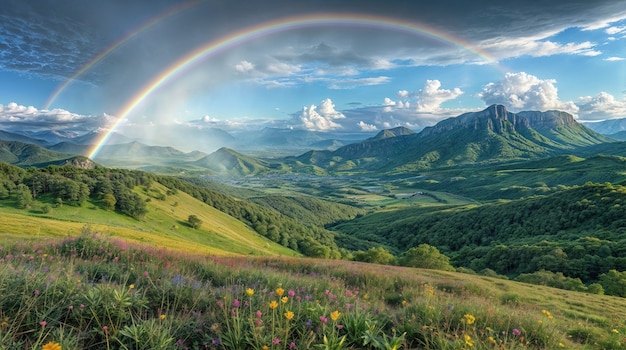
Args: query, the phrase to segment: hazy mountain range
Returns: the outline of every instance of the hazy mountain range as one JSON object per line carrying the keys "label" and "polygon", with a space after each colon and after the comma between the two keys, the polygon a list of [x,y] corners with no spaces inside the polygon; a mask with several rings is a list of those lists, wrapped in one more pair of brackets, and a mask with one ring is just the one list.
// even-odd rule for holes
{"label": "hazy mountain range", "polygon": [[[252,134],[233,135],[219,129],[197,129],[184,141],[219,145],[219,149],[210,154],[198,151],[184,152],[174,145],[182,141],[172,139],[172,147],[151,146],[117,133],[112,134],[108,145],[103,147],[94,160],[104,165],[144,168],[150,166],[165,166],[206,170],[216,174],[235,174],[244,175],[274,172],[299,172],[314,173],[356,171],[405,172],[411,170],[471,163],[491,163],[518,159],[525,160],[565,153],[589,152],[591,146],[604,145],[603,153],[620,154],[622,147],[617,147],[617,137],[608,137],[626,125],[626,120],[612,120],[595,123],[579,123],[568,113],[557,111],[539,112],[535,111],[509,112],[503,105],[492,105],[481,111],[468,113],[444,120],[418,132],[402,127],[381,131],[377,134],[334,134],[297,130],[267,128]],[[69,159],[75,155],[85,155],[101,136],[99,132],[84,134],[51,131],[34,133],[0,131],[0,140],[36,145],[46,149],[38,151],[32,149],[17,156],[10,149],[21,148],[4,146],[1,161],[18,165],[34,165]]]}

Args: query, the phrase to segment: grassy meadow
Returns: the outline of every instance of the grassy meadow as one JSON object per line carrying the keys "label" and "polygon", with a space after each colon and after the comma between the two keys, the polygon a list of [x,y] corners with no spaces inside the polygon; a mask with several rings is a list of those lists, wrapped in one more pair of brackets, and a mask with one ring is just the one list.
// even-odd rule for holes
{"label": "grassy meadow", "polygon": [[339,261],[289,257],[222,256],[159,249],[154,246],[102,236],[88,225],[75,237],[42,239],[36,242],[2,244],[0,251],[0,349],[412,349],[626,349],[626,299],[568,291],[469,274]]}

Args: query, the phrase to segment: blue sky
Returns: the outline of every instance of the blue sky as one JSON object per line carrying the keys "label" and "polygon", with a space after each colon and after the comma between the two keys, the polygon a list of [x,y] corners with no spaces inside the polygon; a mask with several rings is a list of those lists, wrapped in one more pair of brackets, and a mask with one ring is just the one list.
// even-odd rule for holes
{"label": "blue sky", "polygon": [[[9,130],[69,129],[78,133],[113,126],[126,103],[166,68],[199,47],[247,27],[297,16],[331,14],[337,17],[374,16],[410,23],[464,44],[460,46],[427,33],[409,33],[390,26],[352,26],[332,23],[293,28],[254,38],[207,57],[159,87],[124,117],[117,131],[138,136],[144,128],[174,124],[196,127],[215,127],[230,131],[271,127],[301,128],[319,131],[371,132],[401,125],[417,130],[441,120],[496,103],[504,104],[510,111],[559,109],[574,114],[580,121],[626,118],[626,2],[613,0],[581,1],[519,1],[508,3],[493,0],[461,1],[302,1],[286,0],[218,1],[114,0],[95,3],[80,0],[34,1],[7,0],[0,13],[0,127]],[[83,72],[77,75],[90,61],[123,38],[127,39]],[[49,107],[45,104],[65,85]],[[472,51],[480,52],[492,59],[491,63]]]}

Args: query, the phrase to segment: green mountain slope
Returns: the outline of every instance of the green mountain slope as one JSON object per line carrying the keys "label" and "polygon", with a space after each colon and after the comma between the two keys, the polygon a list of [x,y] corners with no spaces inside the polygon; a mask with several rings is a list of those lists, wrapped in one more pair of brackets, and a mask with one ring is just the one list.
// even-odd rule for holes
{"label": "green mountain slope", "polygon": [[466,164],[488,164],[514,160],[533,159],[561,153],[582,147],[614,141],[577,123],[570,114],[556,111],[510,113],[504,106],[493,105],[480,112],[466,113],[457,117],[444,120],[432,127],[427,128],[416,134],[401,135],[393,137],[378,137],[354,144],[348,145],[331,152],[308,152],[296,158],[300,162],[317,165],[332,171],[358,171],[363,169],[396,173]]}
{"label": "green mountain slope", "polygon": [[16,141],[0,141],[0,162],[6,163],[19,166],[36,166],[53,162],[63,161],[74,157],[73,155],[64,153],[56,152],[33,144]]}
{"label": "green mountain slope", "polygon": [[337,231],[362,239],[375,239],[381,243],[403,250],[426,243],[437,247],[451,256],[455,265],[480,270],[488,267],[498,273],[513,276],[523,273],[530,273],[543,269],[579,278],[586,282],[594,281],[600,274],[612,269],[626,270],[626,213],[623,206],[626,199],[626,187],[608,184],[589,184],[564,188],[545,196],[537,196],[510,201],[500,201],[488,204],[457,207],[418,207],[389,212],[379,212],[332,227]]}

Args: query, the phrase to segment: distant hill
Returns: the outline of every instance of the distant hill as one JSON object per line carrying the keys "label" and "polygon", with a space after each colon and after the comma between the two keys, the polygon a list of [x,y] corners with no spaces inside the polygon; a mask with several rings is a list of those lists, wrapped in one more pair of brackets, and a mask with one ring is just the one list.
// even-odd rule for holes
{"label": "distant hill", "polygon": [[266,172],[270,170],[270,165],[268,162],[241,154],[231,149],[224,147],[192,163],[195,165],[203,167],[211,170],[217,173],[223,174],[250,175]]}
{"label": "distant hill", "polygon": [[26,143],[35,144],[44,147],[50,144],[49,142],[45,140],[18,133],[11,132],[2,130],[0,130],[0,140],[5,141],[16,141]]}
{"label": "distant hill", "polygon": [[621,118],[619,119],[612,119],[596,122],[582,122],[582,124],[591,129],[599,133],[606,135],[612,135],[626,130],[626,118]]}
{"label": "distant hill", "polygon": [[71,162],[75,155],[53,151],[36,145],[31,143],[27,143],[15,141],[0,141],[0,162],[4,162],[9,164],[23,167],[32,166],[45,166],[51,164],[63,164],[67,162]]}
{"label": "distant hill", "polygon": [[388,138],[400,136],[411,135],[415,133],[414,131],[408,128],[404,127],[398,127],[396,128],[383,130],[380,132],[375,136],[364,141],[374,141]]}
{"label": "distant hill", "polygon": [[363,169],[382,171],[402,172],[463,164],[492,163],[514,160],[532,159],[561,153],[579,148],[614,141],[576,122],[571,115],[560,111],[510,113],[502,105],[493,105],[482,111],[468,113],[444,120],[415,134],[407,133],[400,135],[390,132],[359,143],[350,144],[331,152],[317,151],[308,152],[296,158],[298,162],[315,165],[335,171],[344,170],[354,171]]}

